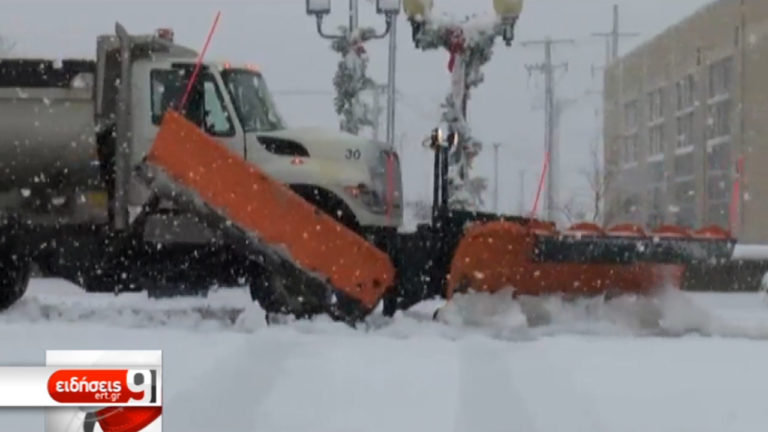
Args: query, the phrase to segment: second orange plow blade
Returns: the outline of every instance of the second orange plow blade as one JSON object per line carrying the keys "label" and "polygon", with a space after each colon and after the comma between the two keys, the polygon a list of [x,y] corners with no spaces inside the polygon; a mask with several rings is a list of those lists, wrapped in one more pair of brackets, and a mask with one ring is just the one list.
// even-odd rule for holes
{"label": "second orange plow blade", "polygon": [[617,226],[605,232],[595,226],[583,232],[589,224],[559,233],[552,226],[534,221],[524,225],[512,222],[497,221],[477,224],[467,230],[458,245],[451,264],[447,295],[468,290],[484,292],[494,292],[509,288],[519,295],[538,295],[561,294],[577,296],[592,296],[606,294],[651,294],[657,289],[669,286],[678,288],[682,287],[687,266],[692,263],[725,260],[730,257],[734,242],[725,231],[710,228],[691,234],[682,229],[661,228],[650,235],[630,226]]}
{"label": "second orange plow blade", "polygon": [[147,160],[149,164],[159,168],[175,182],[198,197],[223,217],[276,252],[285,255],[303,271],[329,285],[333,289],[354,300],[367,311],[374,308],[387,290],[393,285],[395,271],[389,256],[294,193],[286,186],[274,180],[214,139],[203,133],[198,127],[175,112],[169,111],[165,116]]}

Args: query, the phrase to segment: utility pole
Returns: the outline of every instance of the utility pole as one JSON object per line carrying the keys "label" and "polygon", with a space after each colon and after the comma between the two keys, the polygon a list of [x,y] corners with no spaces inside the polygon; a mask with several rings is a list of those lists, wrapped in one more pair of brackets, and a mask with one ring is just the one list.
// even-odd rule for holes
{"label": "utility pole", "polygon": [[498,168],[498,164],[499,158],[498,158],[500,143],[493,143],[494,153],[494,189],[493,208],[494,212],[498,214],[499,189]]}
{"label": "utility pole", "polygon": [[609,32],[600,32],[592,33],[592,36],[604,38],[606,43],[606,66],[617,59],[618,59],[620,51],[619,48],[620,39],[624,37],[634,37],[639,36],[639,33],[629,32],[620,32],[620,23],[619,6],[615,4],[613,7],[613,19],[612,30]]}
{"label": "utility pole", "polygon": [[613,4],[613,17],[612,40],[612,60],[618,59],[619,53],[619,42],[620,38],[619,27],[620,26],[619,19],[619,8],[618,4]]}
{"label": "utility pole", "polygon": [[[593,33],[592,36],[605,38],[606,47],[606,54],[605,63],[603,67],[592,65],[592,76],[594,80],[597,70],[601,69],[605,69],[619,58],[620,52],[619,46],[621,38],[628,38],[640,36],[640,34],[635,32],[622,32],[620,28],[620,19],[619,6],[615,3],[613,6],[612,27],[610,32]],[[601,157],[604,171],[602,174],[604,178],[599,181],[606,181],[608,167],[604,155],[606,143],[604,141],[604,118],[606,109],[604,98],[601,97],[600,108],[602,114],[597,122],[598,132],[596,137],[603,137],[602,139],[598,138],[595,144]],[[622,66],[619,64],[619,78],[620,80],[619,87],[621,93],[623,86],[623,73]],[[602,92],[587,92],[587,95],[594,94],[598,94],[604,96],[604,88]],[[605,203],[596,203],[595,206],[601,206]],[[605,195],[605,190],[601,192]]]}
{"label": "utility pole", "polygon": [[559,156],[556,152],[555,145],[556,112],[555,101],[555,83],[554,75],[556,70],[560,69],[567,70],[567,63],[553,64],[552,51],[553,46],[561,44],[575,44],[575,40],[569,39],[548,39],[521,42],[523,46],[544,45],[545,59],[543,63],[525,66],[530,75],[534,72],[542,73],[545,78],[545,151],[550,161],[550,168],[547,172],[546,185],[545,214],[548,220],[553,220],[557,199],[557,184],[556,184],[558,161]]}

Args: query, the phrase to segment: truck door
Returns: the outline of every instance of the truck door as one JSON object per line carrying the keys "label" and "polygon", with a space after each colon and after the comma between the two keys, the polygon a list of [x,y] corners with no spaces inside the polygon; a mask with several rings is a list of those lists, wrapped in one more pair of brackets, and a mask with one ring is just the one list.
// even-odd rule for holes
{"label": "truck door", "polygon": [[[244,157],[244,134],[222,92],[221,85],[216,76],[205,67],[201,72],[188,98],[186,106],[183,111],[186,117],[238,154]],[[170,69],[153,69],[150,74],[151,88],[152,121],[156,128],[159,125],[165,112],[170,108],[178,109],[179,105],[187,86],[188,78],[191,74],[192,65],[175,65]]]}

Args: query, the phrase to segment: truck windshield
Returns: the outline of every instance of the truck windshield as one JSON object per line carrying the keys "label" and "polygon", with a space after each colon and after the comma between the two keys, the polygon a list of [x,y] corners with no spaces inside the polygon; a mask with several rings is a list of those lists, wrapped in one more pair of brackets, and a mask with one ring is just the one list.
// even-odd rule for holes
{"label": "truck windshield", "polygon": [[264,132],[285,129],[285,124],[277,109],[264,79],[260,73],[250,70],[230,69],[222,72],[222,78],[229,92],[245,132]]}

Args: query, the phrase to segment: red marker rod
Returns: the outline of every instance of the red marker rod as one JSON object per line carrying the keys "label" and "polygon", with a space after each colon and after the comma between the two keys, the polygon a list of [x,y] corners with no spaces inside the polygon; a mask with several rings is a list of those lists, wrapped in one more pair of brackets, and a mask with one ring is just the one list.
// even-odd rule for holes
{"label": "red marker rod", "polygon": [[221,14],[219,10],[215,17],[214,21],[206,39],[203,47],[199,55],[192,75],[189,81],[179,107],[179,111],[183,111],[192,88],[197,79],[205,55],[213,35],[217,27]]}
{"label": "red marker rod", "polygon": [[546,151],[545,157],[544,164],[541,175],[533,207],[531,213],[530,218],[534,218],[538,211],[538,207],[546,176],[549,168],[550,158],[550,153]]}

